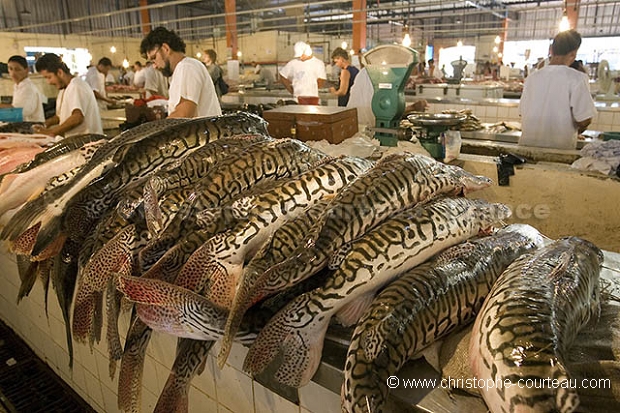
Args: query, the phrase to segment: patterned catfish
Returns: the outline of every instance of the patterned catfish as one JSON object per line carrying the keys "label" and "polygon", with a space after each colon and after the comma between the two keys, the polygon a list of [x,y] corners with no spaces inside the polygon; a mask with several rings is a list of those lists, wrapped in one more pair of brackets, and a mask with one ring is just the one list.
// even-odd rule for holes
{"label": "patterned catfish", "polygon": [[[184,266],[177,280],[178,284],[195,291],[202,291],[208,279],[210,292],[215,303],[229,309],[235,293],[237,281],[240,277],[243,265],[270,236],[280,226],[287,220],[296,218],[309,207],[325,197],[332,197],[342,188],[372,166],[372,162],[360,158],[342,157],[326,160],[309,171],[283,182],[271,190],[261,194],[248,196],[237,201],[232,207],[241,217],[239,224],[227,231],[216,235],[197,250]],[[252,208],[243,216],[243,205],[248,205]]]}
{"label": "patterned catfish", "polygon": [[491,236],[468,241],[447,249],[427,262],[414,268],[386,287],[374,300],[357,325],[352,337],[347,356],[344,373],[345,378],[342,390],[342,401],[343,411],[350,412],[378,413],[384,410],[388,394],[387,379],[398,372],[405,362],[455,329],[473,321],[492,285],[506,268],[521,255],[542,246],[543,239],[536,229],[526,225],[514,224],[503,229]]}
{"label": "patterned catfish", "polygon": [[350,248],[350,243],[393,214],[404,209],[442,194],[461,194],[488,187],[492,183],[489,178],[473,175],[460,168],[443,164],[425,156],[406,154],[393,154],[380,160],[377,165],[338,194],[315,225],[307,238],[289,258],[269,269],[266,278],[271,278],[264,284],[277,288],[274,292],[279,291],[314,274],[330,261],[330,269],[336,269]]}
{"label": "patterned catfish", "polygon": [[[75,180],[70,185],[47,192],[27,204],[11,222],[11,232],[18,235],[22,234],[26,229],[34,227],[38,218],[51,204],[58,205],[62,203],[61,199],[68,199],[74,194],[120,161],[131,144],[139,141],[152,133],[163,130],[169,126],[185,123],[186,119],[169,119],[141,125],[117,136],[98,148],[92,156],[88,158],[88,163],[82,166],[75,176]],[[52,161],[57,162],[57,158],[64,156],[73,151],[102,138],[102,135],[79,135],[81,136],[66,138],[36,158],[21,172],[25,172]],[[6,239],[10,233],[8,229],[2,233],[2,237]],[[15,234],[10,238],[15,240]]]}
{"label": "patterned catfish", "polygon": [[[108,207],[115,201],[120,191],[127,185],[142,180],[151,173],[189,154],[211,140],[234,135],[253,133],[266,133],[263,120],[247,114],[239,114],[208,118],[193,119],[150,135],[126,149],[122,161],[111,170],[101,179],[78,192],[70,191],[55,199],[50,203],[43,206],[43,211],[34,211],[21,219],[11,227],[7,226],[2,234],[10,239],[18,236],[21,230],[26,226],[41,222],[41,227],[32,253],[36,254],[51,242],[61,230],[74,239],[79,239],[85,235]],[[12,221],[16,221],[17,214]]]}
{"label": "patterned catfish", "polygon": [[333,315],[338,314],[342,324],[352,324],[370,302],[377,290],[407,270],[423,262],[439,251],[470,238],[510,215],[510,210],[504,204],[492,204],[479,200],[445,198],[405,210],[384,222],[352,243],[352,248],[338,270],[327,279],[323,286],[300,296],[276,315],[260,333],[248,352],[243,369],[254,374],[262,372],[271,363],[279,363],[275,377],[281,383],[296,387],[304,386],[311,379],[319,365],[326,330]]}
{"label": "patterned catfish", "polygon": [[[512,383],[511,387],[503,385],[480,389],[490,412],[572,412],[578,407],[579,397],[566,369],[566,354],[578,332],[591,318],[597,316],[600,308],[599,278],[603,257],[602,251],[589,242],[574,236],[558,240],[533,254],[525,255],[513,263],[502,275],[493,287],[476,319],[470,342],[470,365],[475,376],[496,383]],[[526,379],[534,385],[524,385]]]}
{"label": "patterned catfish", "polygon": [[[179,287],[169,285],[159,292],[151,292],[155,302],[160,302],[175,288],[204,293],[214,305],[226,310],[224,321],[233,296],[237,278],[240,276],[245,258],[262,245],[269,236],[287,219],[293,219],[324,196],[332,196],[341,188],[371,166],[372,162],[359,158],[349,158],[346,157],[326,160],[315,168],[297,177],[286,181],[267,192],[240,201],[251,205],[251,209],[243,220],[235,227],[230,230],[216,235],[194,252],[177,277],[176,283]],[[156,319],[165,320],[167,332],[174,334],[178,331],[185,335],[188,330],[187,326],[173,326],[174,312],[183,313],[187,305],[187,301],[179,301],[178,309],[174,309],[174,299],[166,300],[169,304],[161,316],[157,314],[157,304],[147,312],[148,296],[142,298],[138,313],[144,321],[148,317],[152,326]],[[193,327],[192,316],[198,312],[188,312],[185,317],[177,317]],[[183,297],[183,293],[179,290],[173,297]],[[153,291],[158,284],[151,284]]]}
{"label": "patterned catfish", "polygon": [[232,303],[225,330],[220,346],[220,352],[218,356],[218,365],[222,367],[229,355],[232,344],[246,311],[254,304],[263,299],[267,295],[256,294],[255,291],[261,292],[267,289],[260,287],[263,281],[260,276],[270,267],[282,261],[294,251],[329,204],[331,198],[325,198],[294,219],[290,219],[274,232],[273,236],[267,241],[244,268]]}

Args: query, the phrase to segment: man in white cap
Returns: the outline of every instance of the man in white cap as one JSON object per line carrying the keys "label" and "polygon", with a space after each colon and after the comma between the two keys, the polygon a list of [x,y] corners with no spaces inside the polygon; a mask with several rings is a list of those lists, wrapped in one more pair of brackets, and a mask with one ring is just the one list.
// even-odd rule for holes
{"label": "man in white cap", "polygon": [[280,72],[280,80],[289,92],[295,97],[299,104],[319,105],[319,88],[322,87],[326,79],[325,67],[324,63],[312,55],[312,48],[304,42],[300,41],[294,45],[294,59],[288,62]]}

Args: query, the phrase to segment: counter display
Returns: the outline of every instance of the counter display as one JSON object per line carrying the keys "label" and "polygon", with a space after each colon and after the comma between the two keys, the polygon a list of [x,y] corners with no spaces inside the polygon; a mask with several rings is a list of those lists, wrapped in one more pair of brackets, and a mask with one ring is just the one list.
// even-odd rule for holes
{"label": "counter display", "polygon": [[[339,407],[332,396],[313,401],[311,377],[334,390],[332,365],[345,374],[345,403],[355,404],[363,378],[354,372],[366,362],[343,363],[343,350],[330,350],[344,343],[347,359],[355,353],[354,343],[367,354],[382,350],[362,327],[376,292],[448,248],[472,248],[480,231],[510,220],[530,224],[549,236],[573,235],[586,238],[605,249],[620,249],[615,211],[618,180],[528,164],[518,170],[508,187],[496,187],[488,177],[496,177],[495,160],[461,155],[458,166],[442,164],[424,156],[394,152],[376,162],[356,157],[331,157],[294,139],[277,140],[268,136],[264,120],[250,114],[237,113],[212,119],[164,120],[134,128],[104,144],[64,185],[30,194],[30,201],[5,224],[1,235],[19,257],[22,276],[51,276],[61,305],[51,310],[55,321],[48,326],[40,311],[36,321],[19,320],[12,296],[0,306],[1,315],[21,332],[24,324],[38,335],[53,334],[55,356],[48,357],[70,382],[75,382],[64,363],[75,358],[85,384],[79,391],[102,411],[117,411],[116,398],[123,409],[136,410],[143,400],[139,390],[144,386],[148,408],[181,403],[194,377],[207,362],[208,390],[202,381],[198,398],[209,406],[220,404],[235,412],[249,411],[270,397],[256,396],[279,383],[299,389],[297,402],[313,413]],[[423,340],[412,354],[382,354],[389,359],[414,357],[433,340],[473,320],[486,292],[475,298],[462,296],[465,290],[457,289],[458,300],[451,300],[447,325],[422,317],[422,332],[438,329],[430,341]],[[145,350],[152,331],[180,338],[177,357],[157,347]],[[267,410],[296,409],[287,399],[287,389],[269,403]],[[120,315],[121,294],[135,305],[136,321]],[[20,289],[14,265],[4,281],[7,295]],[[349,330],[342,335],[328,325],[331,318],[356,328],[353,341]],[[63,324],[78,343],[75,356],[64,341]],[[150,360],[145,354],[155,355],[156,385],[149,376]],[[437,268],[454,257],[452,250],[436,257]],[[382,407],[385,391],[377,389],[370,397]],[[95,344],[105,325],[107,349]],[[105,290],[109,299],[105,318],[101,304]],[[389,338],[399,346],[406,337],[398,334]],[[87,341],[97,348],[97,355],[88,355]],[[250,346],[249,351],[232,344],[235,340]],[[420,404],[395,396],[393,402]],[[519,245],[520,240],[501,243],[504,247]],[[65,152],[57,148],[47,153],[51,157]],[[47,356],[44,345],[35,343],[35,348]],[[574,202],[590,197],[598,203]],[[121,359],[119,379],[113,372]],[[37,167],[47,169],[52,163],[42,162]],[[239,371],[250,371],[259,382]],[[564,266],[553,272],[558,280]],[[166,337],[166,350],[175,345]],[[534,177],[543,172],[548,180]]]}

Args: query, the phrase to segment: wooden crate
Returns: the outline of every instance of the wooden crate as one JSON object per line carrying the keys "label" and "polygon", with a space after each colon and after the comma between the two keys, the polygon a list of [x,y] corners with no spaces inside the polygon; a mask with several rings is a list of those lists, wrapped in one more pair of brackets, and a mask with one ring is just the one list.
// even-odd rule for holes
{"label": "wooden crate", "polygon": [[357,110],[353,108],[300,105],[289,105],[263,112],[264,119],[269,123],[268,128],[270,135],[276,138],[292,137],[292,130],[294,126],[295,138],[303,141],[313,141],[326,140],[331,143],[336,144],[354,135],[358,130]]}

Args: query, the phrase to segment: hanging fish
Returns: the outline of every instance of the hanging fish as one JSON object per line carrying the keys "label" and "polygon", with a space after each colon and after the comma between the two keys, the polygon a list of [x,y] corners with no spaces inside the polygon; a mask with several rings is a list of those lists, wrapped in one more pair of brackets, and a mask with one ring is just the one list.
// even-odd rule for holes
{"label": "hanging fish", "polygon": [[384,222],[352,243],[352,247],[339,269],[329,276],[323,286],[297,298],[275,316],[260,333],[247,354],[243,369],[253,374],[261,373],[270,363],[278,363],[275,378],[281,383],[295,387],[303,386],[311,379],[319,365],[325,333],[332,317],[338,313],[340,321],[346,325],[353,324],[371,301],[376,291],[405,271],[418,265],[442,250],[465,240],[496,223],[510,216],[510,210],[504,204],[492,204],[479,200],[445,198],[405,210]]}
{"label": "hanging fish", "polygon": [[492,236],[470,240],[447,249],[427,262],[408,271],[380,292],[359,321],[351,339],[345,364],[342,397],[343,411],[359,413],[378,413],[384,411],[389,389],[387,385],[388,377],[396,375],[403,365],[426,348],[452,331],[473,321],[491,287],[504,270],[518,257],[543,245],[543,238],[536,229],[526,225],[514,224],[501,229]]}
{"label": "hanging fish", "polygon": [[[566,354],[578,333],[592,317],[597,317],[600,309],[600,294],[599,279],[603,257],[602,251],[588,241],[575,237],[560,239],[532,254],[524,255],[512,264],[495,283],[476,319],[470,341],[470,365],[476,378],[493,381],[494,386],[482,387],[480,390],[490,412],[573,412],[579,406],[579,396],[566,368]],[[524,384],[527,379],[532,385]]]}

